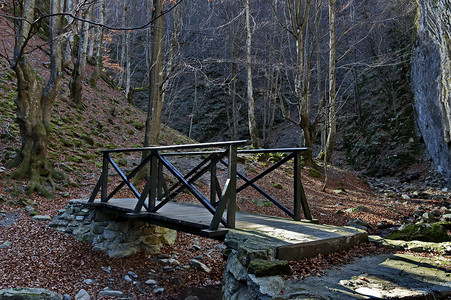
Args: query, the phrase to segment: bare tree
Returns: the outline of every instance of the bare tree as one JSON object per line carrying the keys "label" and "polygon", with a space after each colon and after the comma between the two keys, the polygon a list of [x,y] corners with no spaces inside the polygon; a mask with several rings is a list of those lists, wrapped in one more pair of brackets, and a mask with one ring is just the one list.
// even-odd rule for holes
{"label": "bare tree", "polygon": [[252,31],[250,23],[250,0],[245,0],[246,24],[246,30],[247,34],[246,43],[246,59],[247,81],[247,89],[248,111],[248,116],[249,130],[252,142],[252,146],[255,148],[259,148],[259,139],[255,117],[255,102],[253,92],[252,64]]}
{"label": "bare tree", "polygon": [[[78,56],[73,68],[69,85],[70,87],[70,94],[71,98],[75,105],[80,106],[82,103],[82,83],[84,79],[87,55],[87,51],[89,35],[89,24],[86,22],[82,22],[80,27],[79,34]],[[84,6],[82,10],[81,14],[83,18],[89,21],[90,16],[89,12],[91,8],[90,6]]]}
{"label": "bare tree", "polygon": [[[97,49],[95,56],[95,60],[96,60],[94,72],[92,74],[90,80],[90,85],[95,86],[97,80],[101,72],[102,67],[103,63],[103,48],[104,30],[104,26],[98,26],[97,31],[96,39]],[[105,21],[105,0],[101,0],[97,2],[96,9],[98,13],[99,23],[104,25]]]}
{"label": "bare tree", "polygon": [[153,10],[152,17],[155,21],[151,32],[150,43],[151,50],[150,61],[149,92],[149,100],[148,111],[146,121],[146,128],[145,133],[144,146],[157,145],[159,141],[161,122],[161,118],[163,99],[163,44],[164,22],[164,17],[162,14],[164,4],[164,0],[153,0]]}

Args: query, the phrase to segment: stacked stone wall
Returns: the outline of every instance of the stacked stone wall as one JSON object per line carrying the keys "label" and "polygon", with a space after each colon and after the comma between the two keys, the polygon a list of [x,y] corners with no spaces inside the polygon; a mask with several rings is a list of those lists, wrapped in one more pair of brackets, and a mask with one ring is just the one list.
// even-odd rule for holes
{"label": "stacked stone wall", "polygon": [[49,226],[73,236],[78,239],[89,243],[93,245],[94,250],[105,252],[111,257],[123,257],[134,254],[142,250],[152,253],[158,253],[161,247],[165,244],[174,244],[176,237],[176,231],[158,226],[151,225],[142,221],[122,219],[114,216],[86,206],[86,202],[78,200],[71,200],[65,209],[61,210],[59,214],[52,221]]}

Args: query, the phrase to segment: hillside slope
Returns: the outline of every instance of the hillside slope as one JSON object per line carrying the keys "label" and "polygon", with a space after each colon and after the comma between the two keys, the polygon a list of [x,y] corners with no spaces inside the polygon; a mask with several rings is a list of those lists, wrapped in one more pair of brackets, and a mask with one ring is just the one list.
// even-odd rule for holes
{"label": "hillside slope", "polygon": [[[94,251],[91,246],[47,227],[47,221],[35,222],[27,212],[24,206],[32,206],[41,214],[53,217],[73,198],[86,198],[91,192],[100,173],[101,159],[99,149],[106,149],[141,146],[143,138],[145,113],[127,102],[120,91],[110,87],[100,79],[95,88],[84,85],[82,109],[72,106],[68,94],[68,76],[65,80],[54,107],[49,155],[51,162],[71,176],[79,186],[73,187],[61,182],[53,199],[46,199],[36,194],[28,195],[25,191],[28,182],[11,180],[8,174],[12,171],[4,168],[5,163],[15,155],[21,144],[18,128],[15,122],[15,108],[16,86],[14,74],[9,68],[5,60],[0,60],[0,246],[0,289],[16,287],[38,287],[45,288],[73,297],[83,287],[93,298],[106,299],[97,295],[106,287],[120,290],[133,299],[175,299],[180,295],[192,295],[194,287],[220,285],[224,264],[218,242],[180,233],[175,244],[164,248],[161,255],[176,259],[183,265],[188,265],[192,258],[199,257],[212,271],[208,274],[190,269],[178,272],[169,271],[155,260],[156,254],[141,253],[122,259],[111,259],[104,254]],[[404,192],[387,190],[385,194],[374,194],[369,186],[354,174],[332,167],[329,189],[321,193],[323,175],[306,167],[303,171],[302,178],[313,215],[322,223],[344,225],[353,219],[360,218],[369,223],[376,229],[379,222],[384,221],[389,224],[395,224],[412,215],[415,210],[427,210],[440,205],[449,194],[433,190],[425,190],[422,194],[430,194],[426,199],[402,200]],[[237,202],[241,210],[284,216],[281,212],[255,194],[250,193],[240,197]],[[278,184],[290,181],[289,167],[268,177],[260,184],[276,193],[279,198],[289,201],[293,192],[288,188],[279,189]],[[329,265],[334,258],[319,258],[301,263],[296,272],[308,276]],[[161,144],[180,144],[193,142],[178,132],[163,126]],[[44,79],[48,72],[45,66],[48,59],[44,53],[38,50],[31,54],[34,65]],[[247,159],[243,170],[252,174],[264,168],[270,162]],[[9,34],[1,35],[5,51],[10,51],[12,34],[8,25],[1,21],[0,30]],[[151,278],[156,278],[159,285],[165,288],[164,292],[156,293],[152,287],[142,283]],[[130,271],[136,273],[139,279],[137,284],[130,283],[123,278]],[[306,272],[305,264],[317,264],[322,261],[321,268]],[[372,247],[363,247],[353,251],[359,253],[369,253]],[[193,201],[188,195],[183,195],[183,201]],[[409,194],[414,198],[415,189]],[[88,66],[87,78],[91,71]]]}

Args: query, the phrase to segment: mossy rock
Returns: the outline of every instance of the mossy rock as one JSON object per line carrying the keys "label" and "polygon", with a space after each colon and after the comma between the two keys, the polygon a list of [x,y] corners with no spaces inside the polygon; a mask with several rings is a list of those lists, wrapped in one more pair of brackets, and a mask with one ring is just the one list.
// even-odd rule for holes
{"label": "mossy rock", "polygon": [[132,125],[132,126],[136,128],[137,130],[141,130],[145,127],[145,123],[143,122],[134,122],[133,120]]}
{"label": "mossy rock", "polygon": [[281,275],[286,275],[290,274],[291,269],[289,265],[288,261],[282,260],[278,260],[270,261],[262,259],[253,259],[249,264],[248,269],[248,273],[253,274],[258,277],[270,276]]}
{"label": "mossy rock", "polygon": [[74,156],[70,156],[66,159],[69,161],[77,163],[81,163],[83,160],[84,159],[80,156],[76,155]]}
{"label": "mossy rock", "polygon": [[317,178],[321,178],[321,172],[320,172],[317,170],[313,168],[308,168],[307,170],[313,177]]}
{"label": "mossy rock", "polygon": [[26,300],[36,299],[49,300],[62,300],[63,296],[54,292],[40,288],[17,288],[13,289],[4,289],[0,290],[0,299],[5,299]]}
{"label": "mossy rock", "polygon": [[275,188],[279,189],[283,189],[283,188],[282,184],[278,183],[276,183],[272,186]]}
{"label": "mossy rock", "polygon": [[437,223],[431,224],[421,223],[416,224],[410,224],[406,226],[401,230],[396,231],[387,236],[386,239],[411,241],[415,240],[429,242],[444,242],[451,241],[450,237],[443,226]]}

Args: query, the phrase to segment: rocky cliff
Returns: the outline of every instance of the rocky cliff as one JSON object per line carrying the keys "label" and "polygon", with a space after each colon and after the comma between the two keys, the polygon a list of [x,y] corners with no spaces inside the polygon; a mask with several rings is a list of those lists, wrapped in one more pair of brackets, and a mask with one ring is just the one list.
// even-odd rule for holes
{"label": "rocky cliff", "polygon": [[430,155],[439,172],[443,174],[451,186],[451,136],[450,132],[451,124],[451,3],[447,0],[416,0],[418,5],[417,37],[412,56],[412,76],[411,80],[417,114],[417,122]]}

